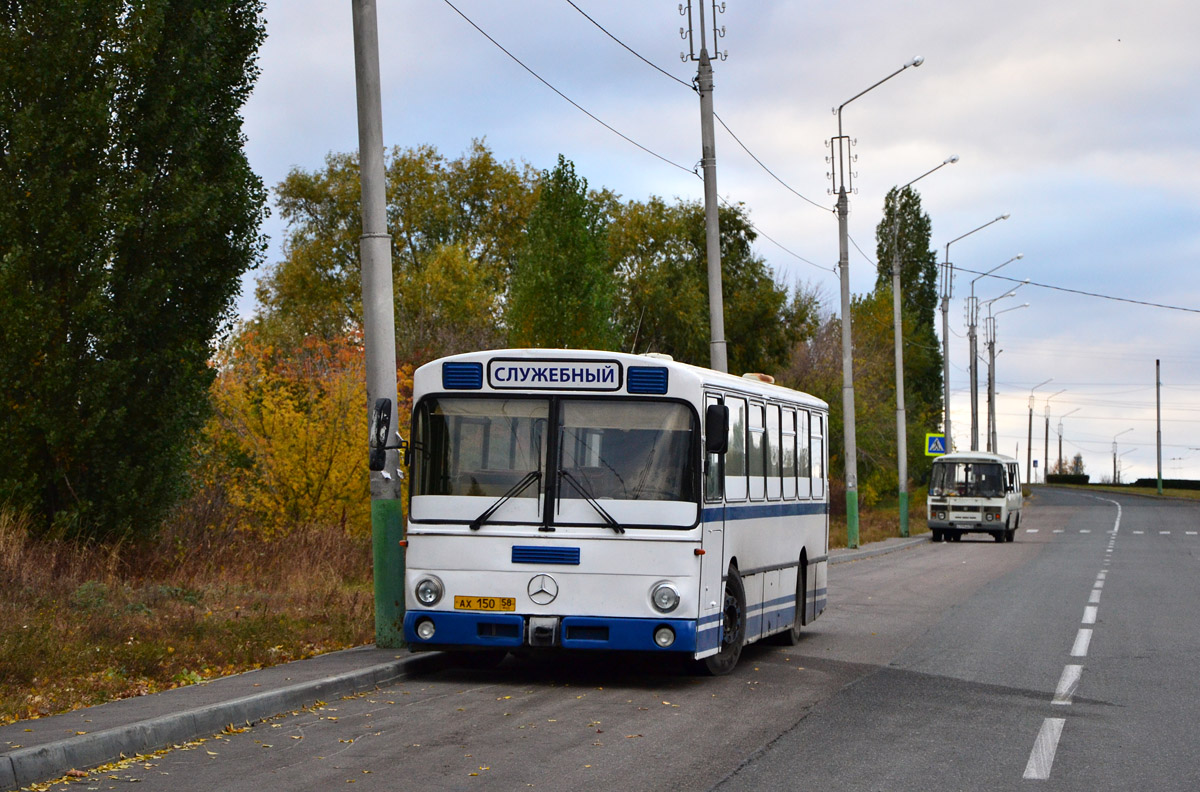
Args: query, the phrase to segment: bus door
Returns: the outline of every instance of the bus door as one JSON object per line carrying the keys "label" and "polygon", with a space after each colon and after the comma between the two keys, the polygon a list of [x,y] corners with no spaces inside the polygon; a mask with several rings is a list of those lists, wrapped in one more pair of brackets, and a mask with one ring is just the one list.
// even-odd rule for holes
{"label": "bus door", "polygon": [[[698,648],[702,651],[718,646],[723,600],[723,579],[726,564],[724,551],[725,511],[723,492],[723,482],[725,469],[725,454],[705,454],[704,473],[704,503],[702,514],[701,556],[699,618],[702,635]],[[709,405],[723,404],[722,396],[715,394],[705,394],[705,413]]]}

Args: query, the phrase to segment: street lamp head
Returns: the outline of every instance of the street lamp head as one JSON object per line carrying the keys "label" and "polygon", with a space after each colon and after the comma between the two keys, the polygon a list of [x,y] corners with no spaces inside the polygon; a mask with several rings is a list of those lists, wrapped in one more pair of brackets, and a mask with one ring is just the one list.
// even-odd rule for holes
{"label": "street lamp head", "polygon": [[916,56],[911,60],[905,64],[905,67],[911,66],[914,67],[919,67],[924,61],[924,56]]}
{"label": "street lamp head", "polygon": [[954,164],[959,161],[959,157],[957,154],[951,156],[943,162],[945,164]]}
{"label": "street lamp head", "polygon": [[1009,213],[1006,213],[1002,215],[997,219],[1003,220],[1005,220],[1009,219],[1010,215]]}
{"label": "street lamp head", "polygon": [[1023,259],[1023,253],[1018,253],[1015,257],[1016,260],[1020,260]]}

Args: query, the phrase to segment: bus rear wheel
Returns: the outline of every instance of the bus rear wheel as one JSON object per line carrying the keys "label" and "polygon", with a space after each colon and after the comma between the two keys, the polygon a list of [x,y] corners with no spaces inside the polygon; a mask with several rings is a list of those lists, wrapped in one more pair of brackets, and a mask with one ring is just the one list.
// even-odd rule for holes
{"label": "bus rear wheel", "polygon": [[736,568],[730,567],[726,581],[722,619],[722,629],[718,653],[703,659],[704,666],[708,673],[714,676],[726,675],[732,671],[738,662],[745,639],[746,625],[746,604],[744,587]]}

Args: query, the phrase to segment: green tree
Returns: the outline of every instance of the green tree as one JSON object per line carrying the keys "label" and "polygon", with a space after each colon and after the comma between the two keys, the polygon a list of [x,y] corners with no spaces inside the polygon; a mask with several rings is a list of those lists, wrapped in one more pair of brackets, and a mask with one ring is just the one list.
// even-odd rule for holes
{"label": "green tree", "polygon": [[[401,361],[420,362],[439,356],[497,344],[502,335],[496,306],[505,293],[534,199],[535,176],[531,168],[498,162],[482,141],[475,140],[467,153],[450,161],[430,146],[391,150],[387,163],[388,218],[397,309],[397,354]],[[354,154],[329,154],[321,171],[294,170],[276,188],[279,210],[289,227],[283,258],[260,279],[256,293],[261,309],[252,329],[289,345],[299,345],[310,334],[329,341],[361,326],[361,287],[358,246],[361,229],[358,161]],[[467,303],[479,310],[467,319],[460,310]]]}
{"label": "green tree", "polygon": [[[631,202],[618,208],[610,229],[610,257],[621,288],[617,316],[623,350],[664,352],[686,362],[708,366],[710,359],[710,339],[704,206],[697,202],[667,203],[654,196],[645,203]],[[722,258],[722,286],[729,365],[733,372],[773,372],[783,368],[795,343],[816,331],[818,301],[815,294],[798,287],[790,293],[752,248],[756,235],[743,206],[721,208],[718,215]]]}
{"label": "green tree", "polygon": [[[911,186],[900,190],[894,188],[885,196],[884,216],[877,228],[877,269],[876,292],[892,304],[892,267],[898,256],[901,279],[901,308],[903,320],[905,400],[908,449],[921,449],[924,433],[935,429],[941,422],[942,388],[942,357],[935,326],[938,299],[936,251],[931,248],[931,219],[922,211],[920,195]],[[932,460],[921,454],[909,453],[910,476],[916,481],[925,481]],[[894,334],[889,334],[888,343],[894,346]]]}
{"label": "green tree", "polygon": [[608,217],[613,201],[610,195],[588,193],[586,180],[576,174],[574,165],[560,154],[555,169],[543,172],[536,204],[527,225],[525,244],[518,255],[507,304],[506,316],[510,343],[515,346],[610,349],[616,339],[612,313],[615,303],[615,280],[608,262],[607,237]]}
{"label": "green tree", "polygon": [[192,440],[206,417],[211,341],[227,325],[241,275],[261,257],[265,192],[246,161],[239,112],[257,76],[256,53],[264,35],[261,0],[44,0],[0,5],[0,190],[0,378],[5,384],[5,406],[0,412],[0,499],[34,512],[39,528],[102,538],[152,532],[183,490]]}

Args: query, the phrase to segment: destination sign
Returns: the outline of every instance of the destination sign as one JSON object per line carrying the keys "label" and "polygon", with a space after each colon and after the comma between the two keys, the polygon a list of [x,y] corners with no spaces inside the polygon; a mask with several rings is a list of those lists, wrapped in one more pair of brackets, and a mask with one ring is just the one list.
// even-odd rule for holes
{"label": "destination sign", "polygon": [[488,383],[494,389],[618,391],[622,386],[622,372],[620,362],[611,360],[527,359],[492,359],[488,365]]}

